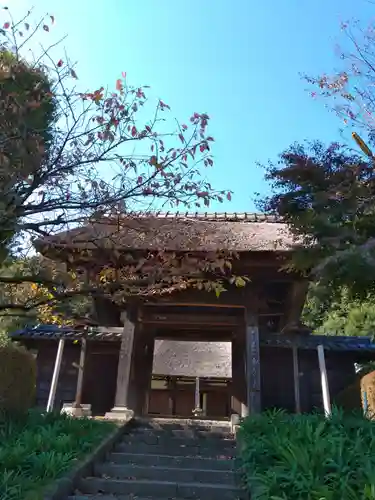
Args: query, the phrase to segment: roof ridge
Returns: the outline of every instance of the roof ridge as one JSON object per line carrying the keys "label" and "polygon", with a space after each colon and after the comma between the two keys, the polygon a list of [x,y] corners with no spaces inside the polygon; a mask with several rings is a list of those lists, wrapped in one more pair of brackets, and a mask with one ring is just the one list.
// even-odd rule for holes
{"label": "roof ridge", "polygon": [[161,219],[186,219],[214,221],[228,221],[233,222],[237,221],[244,222],[271,222],[278,223],[283,222],[282,218],[278,215],[272,214],[267,214],[256,212],[193,212],[185,211],[187,212],[178,211],[174,212],[168,211],[131,211],[129,212],[116,214],[117,216],[140,218],[144,218],[153,217]]}

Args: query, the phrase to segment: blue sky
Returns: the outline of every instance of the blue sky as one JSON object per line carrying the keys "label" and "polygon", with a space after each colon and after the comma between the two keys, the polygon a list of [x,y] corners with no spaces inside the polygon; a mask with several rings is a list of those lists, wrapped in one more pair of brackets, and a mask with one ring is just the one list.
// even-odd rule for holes
{"label": "blue sky", "polygon": [[[307,86],[298,73],[317,74],[334,70],[339,64],[334,51],[335,43],[343,40],[340,33],[340,22],[355,17],[370,22],[375,14],[375,6],[365,0],[354,2],[350,0],[264,0],[255,2],[251,0],[179,0],[144,0],[140,2],[125,0],[36,0],[37,13],[53,13],[57,19],[53,38],[68,34],[64,44],[70,57],[78,61],[77,72],[83,87],[96,88],[113,84],[124,70],[131,84],[151,84],[153,94],[169,104],[175,116],[183,122],[195,111],[208,113],[211,117],[210,132],[215,138],[214,152],[216,165],[208,174],[214,187],[232,189],[234,193],[232,202],[212,206],[213,210],[238,211],[254,211],[253,192],[266,192],[262,171],[256,165],[257,161],[264,162],[274,158],[292,142],[306,139],[337,140],[340,120],[325,109],[323,102],[313,100],[305,90]],[[6,3],[16,15],[34,5],[26,0],[10,0]]]}

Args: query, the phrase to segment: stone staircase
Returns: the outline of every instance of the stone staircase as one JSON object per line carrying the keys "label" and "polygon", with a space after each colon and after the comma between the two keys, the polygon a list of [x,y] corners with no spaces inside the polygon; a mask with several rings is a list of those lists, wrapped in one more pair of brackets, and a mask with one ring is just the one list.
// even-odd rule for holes
{"label": "stone staircase", "polygon": [[121,441],[117,443],[104,462],[94,464],[94,476],[81,478],[75,493],[69,500],[184,499],[225,500],[246,499],[244,491],[236,485],[237,476],[235,469],[236,444],[228,423],[223,422],[159,419],[135,420],[131,425],[130,431],[122,436]]}

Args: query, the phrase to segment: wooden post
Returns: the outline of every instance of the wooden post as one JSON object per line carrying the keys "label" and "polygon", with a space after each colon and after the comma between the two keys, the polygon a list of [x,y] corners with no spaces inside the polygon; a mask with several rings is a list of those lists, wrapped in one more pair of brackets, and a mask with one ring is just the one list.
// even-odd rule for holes
{"label": "wooden post", "polygon": [[287,298],[286,303],[286,314],[284,318],[285,322],[282,329],[282,333],[288,333],[289,330],[294,330],[299,328],[301,314],[305,303],[306,297],[308,290],[309,284],[308,280],[299,278],[298,280],[292,282]]}
{"label": "wooden post", "polygon": [[294,387],[295,407],[295,411],[297,414],[301,414],[300,393],[299,372],[298,353],[298,349],[296,345],[293,345],[292,351],[293,357],[293,365]]}
{"label": "wooden post", "polygon": [[55,399],[57,386],[61,365],[62,358],[63,354],[65,340],[60,338],[57,351],[53,375],[51,383],[48,401],[46,411],[49,412],[53,410]]}
{"label": "wooden post", "polygon": [[323,345],[319,345],[317,348],[318,354],[319,365],[321,377],[322,392],[323,398],[323,404],[326,417],[329,417],[331,414],[331,407],[329,389],[326,367],[324,349]]}
{"label": "wooden post", "polygon": [[115,402],[114,408],[104,416],[107,418],[117,420],[128,420],[133,417],[134,413],[133,410],[128,407],[129,399],[129,390],[131,370],[131,366],[133,354],[134,336],[135,326],[129,319],[127,315],[123,315],[124,327],[122,333],[121,342],[118,365],[116,389]]}
{"label": "wooden post", "polygon": [[85,338],[82,338],[81,343],[80,357],[79,362],[78,371],[77,384],[75,401],[73,407],[76,408],[81,408],[83,387],[84,369],[85,361],[86,357],[87,341]]}
{"label": "wooden post", "polygon": [[200,381],[199,377],[196,377],[195,382],[195,409],[200,409]]}
{"label": "wooden post", "polygon": [[249,414],[254,413],[260,413],[261,409],[261,396],[260,373],[260,361],[259,338],[259,331],[255,315],[247,314],[246,337],[246,365],[247,399],[247,405]]}

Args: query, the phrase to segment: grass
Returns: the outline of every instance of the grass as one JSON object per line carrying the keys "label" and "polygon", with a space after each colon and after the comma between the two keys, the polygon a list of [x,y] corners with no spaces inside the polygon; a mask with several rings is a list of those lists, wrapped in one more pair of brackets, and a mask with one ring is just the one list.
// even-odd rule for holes
{"label": "grass", "polygon": [[375,423],[358,414],[348,415],[335,411],[330,420],[319,414],[307,415],[291,415],[281,412],[273,412],[248,418],[243,423],[238,435],[241,445],[241,464],[246,485],[251,494],[252,500],[375,500]]}
{"label": "grass", "polygon": [[43,491],[45,487],[72,467],[75,463],[97,447],[103,439],[116,428],[113,423],[86,419],[74,419],[67,416],[54,413],[42,414],[34,410],[25,415],[16,417],[0,416],[0,500],[38,500],[43,498]]}

